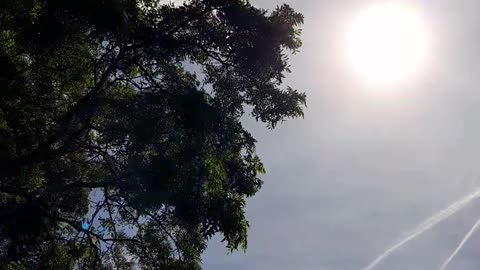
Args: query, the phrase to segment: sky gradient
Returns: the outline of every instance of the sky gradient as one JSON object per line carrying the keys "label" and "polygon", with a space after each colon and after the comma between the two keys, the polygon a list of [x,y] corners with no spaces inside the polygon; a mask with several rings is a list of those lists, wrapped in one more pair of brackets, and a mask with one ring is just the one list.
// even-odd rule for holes
{"label": "sky gradient", "polygon": [[[349,270],[362,269],[387,248],[428,217],[480,186],[480,58],[480,17],[478,13],[480,2],[473,0],[403,1],[414,5],[425,20],[432,39],[429,58],[425,69],[414,78],[399,84],[373,89],[353,75],[343,56],[341,41],[342,33],[355,13],[372,3],[381,3],[386,1],[288,1],[256,0],[254,4],[271,9],[285,1],[306,17],[302,37],[304,44],[300,53],[291,58],[293,73],[287,76],[288,84],[307,93],[306,118],[287,121],[274,130],[267,130],[265,126],[246,118],[245,123],[258,140],[258,152],[267,169],[262,190],[253,198],[248,200],[247,214],[250,224],[248,249],[245,255],[240,251],[229,256],[218,238],[213,238],[204,257],[204,268],[208,270],[232,269],[291,270]],[[480,201],[475,201],[466,208],[417,239],[409,243],[374,269],[409,270],[438,269],[480,216]],[[466,270],[479,269],[480,230],[472,238],[447,269]]]}

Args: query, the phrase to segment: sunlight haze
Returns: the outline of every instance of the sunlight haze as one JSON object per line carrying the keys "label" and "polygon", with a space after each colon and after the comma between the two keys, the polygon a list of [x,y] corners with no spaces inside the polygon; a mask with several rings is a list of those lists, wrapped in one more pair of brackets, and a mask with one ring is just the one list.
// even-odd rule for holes
{"label": "sunlight haze", "polygon": [[[394,1],[371,0],[307,1],[256,0],[252,2],[270,10],[284,1],[306,16],[302,34],[303,45],[298,54],[292,56],[292,73],[287,75],[285,83],[308,93],[305,119],[285,122],[275,131],[265,131],[263,125],[246,120],[258,142],[258,150],[267,169],[264,186],[257,196],[247,201],[250,226],[247,252],[227,255],[219,238],[214,238],[204,257],[206,269],[311,270],[362,270],[383,252],[400,241],[427,219],[480,187],[480,92],[479,1],[470,0],[450,1],[424,1],[416,0]],[[398,249],[376,266],[375,270],[438,270],[467,234],[478,218],[479,200],[474,200],[464,208]],[[394,46],[380,51],[385,57],[370,63],[368,54],[350,57],[347,49],[362,50],[364,40],[354,49],[355,43],[346,46],[345,38],[357,19],[374,7],[381,9],[392,4],[400,8],[400,14],[388,17],[377,15],[390,23],[373,26],[374,30],[397,40],[402,36],[419,37],[421,41],[408,39],[406,47],[391,43],[372,33],[368,34],[376,42]],[[479,263],[480,232],[476,230],[449,265],[447,270],[477,270]],[[388,24],[401,28],[400,37],[386,30]],[[389,54],[392,50],[400,50],[405,59]],[[403,24],[404,16],[415,19]],[[390,65],[399,60],[400,66]],[[385,62],[387,67],[376,66]],[[364,67],[363,73],[355,70]]]}
{"label": "sunlight haze", "polygon": [[407,4],[397,3],[388,3],[386,4],[373,4],[363,9],[353,19],[348,30],[346,31],[345,44],[346,55],[355,73],[363,79],[373,84],[392,84],[402,80],[406,80],[420,70],[425,63],[428,50],[428,33],[422,19],[415,11],[414,7]]}

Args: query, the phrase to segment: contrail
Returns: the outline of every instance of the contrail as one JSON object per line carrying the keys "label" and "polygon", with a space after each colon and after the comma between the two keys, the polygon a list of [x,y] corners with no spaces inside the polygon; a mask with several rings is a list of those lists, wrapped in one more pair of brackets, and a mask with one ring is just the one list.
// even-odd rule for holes
{"label": "contrail", "polygon": [[404,245],[408,242],[414,239],[440,222],[446,219],[464,207],[473,200],[480,197],[480,189],[477,189],[476,191],[470,194],[455,202],[445,209],[430,217],[424,222],[418,226],[411,232],[402,240],[396,244],[389,248],[381,254],[366,267],[365,266],[364,270],[371,270],[382,261],[392,253]]}
{"label": "contrail", "polygon": [[439,270],[445,270],[449,264],[463,247],[465,244],[470,238],[474,232],[480,225],[480,218],[473,226],[460,243],[455,250],[442,265]]}

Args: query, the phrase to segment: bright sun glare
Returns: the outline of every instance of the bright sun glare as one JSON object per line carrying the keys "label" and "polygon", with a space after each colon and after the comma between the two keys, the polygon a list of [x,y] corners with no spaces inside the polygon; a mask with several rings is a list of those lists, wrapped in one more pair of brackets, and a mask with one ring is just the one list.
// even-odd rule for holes
{"label": "bright sun glare", "polygon": [[396,3],[382,4],[372,6],[364,10],[355,17],[346,35],[346,49],[348,60],[353,67],[355,73],[360,77],[370,83],[381,84],[389,84],[403,81],[413,76],[421,67],[424,64],[428,49],[427,34],[422,21],[420,17],[411,6]]}

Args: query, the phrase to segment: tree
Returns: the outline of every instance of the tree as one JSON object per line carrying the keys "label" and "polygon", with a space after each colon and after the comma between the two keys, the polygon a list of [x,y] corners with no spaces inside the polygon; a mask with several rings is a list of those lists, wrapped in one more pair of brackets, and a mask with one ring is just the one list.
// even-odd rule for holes
{"label": "tree", "polygon": [[0,172],[0,262],[9,269],[133,269],[134,265],[147,269],[201,269],[200,257],[209,238],[218,233],[222,234],[228,249],[246,248],[248,223],[244,215],[245,199],[256,194],[262,183],[258,176],[265,171],[255,152],[255,138],[240,124],[247,105],[254,118],[272,128],[286,118],[302,116],[306,95],[282,84],[288,68],[288,54],[297,52],[301,44],[299,37],[303,16],[285,4],[270,12],[253,6],[245,0],[192,0],[178,7],[153,0],[2,0],[0,4]]}

